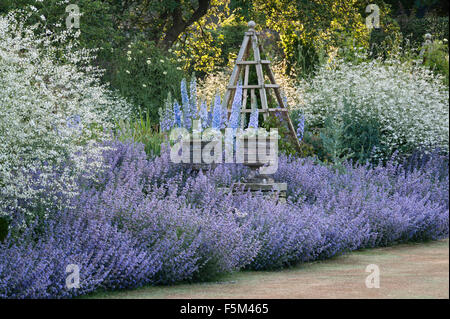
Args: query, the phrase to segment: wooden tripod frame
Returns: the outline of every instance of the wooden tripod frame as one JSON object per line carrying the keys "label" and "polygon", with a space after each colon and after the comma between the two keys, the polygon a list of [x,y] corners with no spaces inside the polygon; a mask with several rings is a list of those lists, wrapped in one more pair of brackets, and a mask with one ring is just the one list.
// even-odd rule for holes
{"label": "wooden tripod frame", "polygon": [[[258,37],[254,28],[256,23],[252,21],[248,22],[249,30],[245,33],[244,38],[233,69],[225,95],[222,106],[227,108],[229,114],[231,113],[230,102],[233,100],[240,74],[244,71],[243,98],[241,112],[241,128],[243,128],[247,112],[251,113],[253,108],[257,107],[255,89],[259,90],[261,105],[258,111],[263,114],[264,119],[267,119],[269,112],[278,112],[282,114],[286,121],[290,132],[294,140],[299,151],[300,151],[300,143],[298,139],[293,125],[289,115],[288,109],[283,100],[280,89],[280,86],[276,83],[274,75],[269,65],[272,63],[268,60],[261,60],[260,52],[262,51],[262,47],[258,42]],[[278,108],[269,108],[267,101],[267,93],[266,89],[273,89],[279,106]],[[258,82],[258,85],[249,85],[249,81],[250,65],[255,65]],[[249,54],[250,47],[253,49],[254,61],[245,61]],[[248,91],[250,89],[251,107],[247,109],[247,101]],[[263,67],[271,83],[265,83],[264,79]]]}

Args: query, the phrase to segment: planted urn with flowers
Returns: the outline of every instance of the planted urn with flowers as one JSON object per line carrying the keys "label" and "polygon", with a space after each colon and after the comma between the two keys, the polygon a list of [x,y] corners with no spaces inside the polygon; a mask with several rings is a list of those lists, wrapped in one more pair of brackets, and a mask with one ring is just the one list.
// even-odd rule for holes
{"label": "planted urn with flowers", "polygon": [[164,107],[159,109],[160,125],[161,131],[167,134],[173,148],[178,147],[175,153],[176,161],[171,155],[171,160],[176,163],[182,163],[189,166],[195,170],[201,169],[205,170],[215,166],[219,161],[219,152],[217,152],[217,146],[221,141],[221,129],[225,128],[226,116],[226,112],[222,111],[220,96],[217,95],[215,99],[208,108],[206,101],[202,101],[198,106],[197,88],[196,79],[193,75],[189,85],[189,91],[185,78],[181,82],[181,104],[176,100],[171,100],[170,94],[165,103]]}
{"label": "planted urn with flowers", "polygon": [[172,158],[173,162],[186,164],[195,169],[209,169],[219,163],[242,163],[252,170],[247,180],[254,181],[257,177],[261,182],[274,181],[267,176],[259,176],[256,170],[275,162],[278,154],[277,143],[278,135],[276,130],[267,131],[258,127],[258,110],[256,106],[251,113],[247,129],[241,129],[242,86],[238,84],[233,100],[229,118],[228,115],[229,111],[223,104],[218,94],[208,107],[207,101],[198,102],[195,77],[192,77],[188,90],[186,80],[181,81],[181,94],[182,100],[181,104],[176,100],[172,101],[170,97],[166,100],[164,107],[159,110],[161,131],[167,133],[172,146],[176,159]]}
{"label": "planted urn with flowers", "polygon": [[181,83],[181,91],[182,101],[181,105],[176,101],[167,100],[164,107],[160,111],[160,117],[161,131],[169,133],[169,140],[174,144],[171,148],[171,160],[176,163],[182,163],[196,170],[213,168],[217,163],[240,163],[250,168],[250,172],[240,183],[233,185],[232,190],[236,188],[272,194],[274,190],[279,194],[279,198],[285,199],[287,187],[286,183],[276,183],[271,175],[275,173],[278,167],[278,132],[275,128],[268,131],[262,128],[258,128],[258,120],[259,112],[255,105],[252,109],[247,128],[243,129],[241,112],[242,104],[242,86],[238,84],[233,99],[229,118],[228,111],[218,94],[209,107],[204,100],[197,106],[196,80],[194,76],[190,82],[189,95],[185,79]]}

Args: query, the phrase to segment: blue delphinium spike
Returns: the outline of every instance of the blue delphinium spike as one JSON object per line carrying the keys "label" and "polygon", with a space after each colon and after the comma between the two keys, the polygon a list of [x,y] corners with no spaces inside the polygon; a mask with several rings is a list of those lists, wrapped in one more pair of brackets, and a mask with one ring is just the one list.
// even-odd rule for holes
{"label": "blue delphinium spike", "polygon": [[181,85],[181,90],[182,106],[183,120],[183,124],[186,129],[190,129],[192,124],[192,119],[190,106],[190,102],[187,90],[186,80],[182,78]]}
{"label": "blue delphinium spike", "polygon": [[169,130],[176,126],[176,117],[174,107],[172,102],[170,105],[171,109],[170,110],[170,126]]}
{"label": "blue delphinium spike", "polygon": [[303,115],[304,114],[300,114],[298,119],[297,132],[296,130],[297,136],[300,142],[303,140],[304,135],[304,131],[305,119]]}
{"label": "blue delphinium spike", "polygon": [[206,101],[203,101],[201,104],[199,114],[200,122],[201,120],[201,125],[203,129],[207,127],[208,123],[208,116],[207,105]]}
{"label": "blue delphinium spike", "polygon": [[206,126],[209,127],[213,126],[212,125],[213,111],[214,104],[211,100],[211,103],[209,109],[207,113],[207,122]]}
{"label": "blue delphinium spike", "polygon": [[258,118],[259,112],[257,108],[254,108],[251,113],[248,127],[251,128],[258,128]]}
{"label": "blue delphinium spike", "polygon": [[282,100],[285,108],[288,108],[288,101],[286,96],[283,91],[282,96]]}
{"label": "blue delphinium spike", "polygon": [[172,103],[171,94],[169,93],[167,98],[164,102],[164,107],[159,110],[160,120],[160,127],[162,131],[169,131],[175,124],[175,116]]}
{"label": "blue delphinium spike", "polygon": [[190,106],[191,116],[193,119],[198,119],[199,117],[199,113],[197,110],[197,87],[195,74],[193,74],[190,83],[190,87],[189,102]]}
{"label": "blue delphinium spike", "polygon": [[175,100],[174,103],[173,107],[174,113],[175,125],[178,127],[182,127],[182,115],[181,108],[177,100]]}
{"label": "blue delphinium spike", "polygon": [[221,99],[219,94],[216,94],[214,102],[213,112],[212,125],[213,128],[219,130],[222,128],[222,110]]}
{"label": "blue delphinium spike", "polygon": [[160,109],[161,113],[160,111],[160,128],[162,132],[167,131],[168,124],[167,117],[165,115],[164,109]]}
{"label": "blue delphinium spike", "polygon": [[237,129],[239,126],[240,113],[242,105],[242,86],[238,83],[236,90],[233,101],[232,106],[232,108],[230,116],[228,123],[228,127],[235,129]]}

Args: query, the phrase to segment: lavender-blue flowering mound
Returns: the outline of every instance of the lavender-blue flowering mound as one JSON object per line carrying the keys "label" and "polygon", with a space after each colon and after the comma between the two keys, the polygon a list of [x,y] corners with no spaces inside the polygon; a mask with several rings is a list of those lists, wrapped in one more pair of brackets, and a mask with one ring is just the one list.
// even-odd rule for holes
{"label": "lavender-blue flowering mound", "polygon": [[[12,223],[14,230],[0,246],[0,298],[66,298],[88,293],[100,289],[110,290],[136,287],[147,284],[168,284],[184,281],[195,281],[212,279],[221,274],[246,268],[258,270],[275,269],[313,260],[328,258],[356,249],[390,245],[401,242],[433,240],[447,237],[449,204],[448,157],[434,156],[418,168],[409,166],[405,168],[393,160],[383,167],[356,166],[349,163],[338,168],[317,164],[311,159],[281,157],[275,179],[288,183],[288,202],[284,203],[243,192],[231,193],[223,190],[223,186],[229,186],[247,173],[246,168],[240,165],[223,164],[211,171],[197,173],[171,163],[167,153],[149,160],[141,145],[110,142],[104,156],[107,163],[106,170],[97,173],[96,179],[78,178],[82,193],[69,202],[65,210],[56,210],[46,218],[25,227]],[[67,264],[77,264],[80,269],[80,285],[78,289],[66,287]]]}

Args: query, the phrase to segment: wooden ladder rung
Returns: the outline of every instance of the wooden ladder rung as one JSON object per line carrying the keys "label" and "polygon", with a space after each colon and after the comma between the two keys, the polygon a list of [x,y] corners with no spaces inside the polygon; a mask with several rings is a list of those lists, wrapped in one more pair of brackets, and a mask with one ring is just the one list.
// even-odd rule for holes
{"label": "wooden ladder rung", "polygon": [[[254,65],[259,63],[256,61],[238,61],[240,62],[236,62],[236,64],[241,65]],[[272,62],[268,60],[261,60],[260,63],[263,64],[269,64]]]}
{"label": "wooden ladder rung", "polygon": [[[259,85],[242,85],[241,87],[244,89],[257,89],[262,87]],[[236,86],[227,86],[227,89],[235,89],[238,87]]]}
{"label": "wooden ladder rung", "polygon": [[267,109],[267,112],[289,112],[289,110],[284,108],[271,108]]}
{"label": "wooden ladder rung", "polygon": [[[277,84],[264,84],[262,85],[242,85],[241,87],[244,89],[253,89],[270,88],[277,88],[281,87]],[[227,86],[227,89],[235,89],[238,87],[234,85],[232,86]]]}
{"label": "wooden ladder rung", "polygon": [[[266,109],[258,109],[259,114],[260,113],[275,112],[288,112],[288,110],[283,108],[270,108]],[[240,113],[250,113],[253,111],[250,109],[243,109],[245,110],[241,110]],[[230,113],[233,111],[229,110],[228,109],[228,113]]]}

